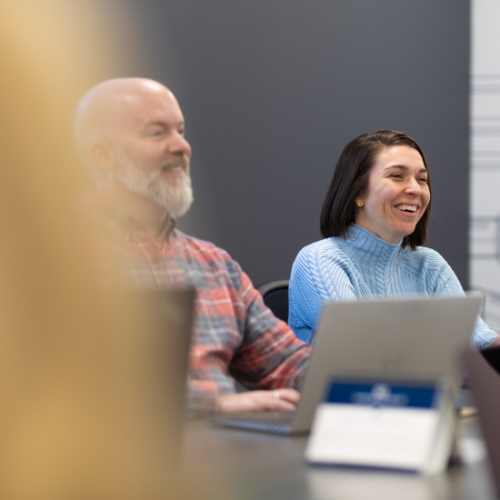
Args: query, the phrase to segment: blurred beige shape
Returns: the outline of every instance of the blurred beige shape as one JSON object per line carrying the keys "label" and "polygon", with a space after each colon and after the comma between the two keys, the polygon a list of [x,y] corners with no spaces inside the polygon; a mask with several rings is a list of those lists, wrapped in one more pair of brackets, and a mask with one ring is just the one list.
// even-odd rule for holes
{"label": "blurred beige shape", "polygon": [[[119,52],[112,50],[118,39],[104,13],[91,8],[95,3],[75,0],[43,1],[2,0],[0,7],[0,226],[1,230],[0,261],[0,498],[14,500],[186,498],[176,484],[165,431],[169,424],[170,412],[158,397],[162,389],[151,363],[150,345],[143,342],[141,326],[148,331],[148,319],[136,303],[128,303],[124,297],[112,299],[95,285],[99,278],[84,249],[84,237],[72,206],[82,187],[84,169],[78,164],[72,145],[72,123],[76,102],[92,84],[120,72]],[[122,40],[119,48],[127,54]]]}

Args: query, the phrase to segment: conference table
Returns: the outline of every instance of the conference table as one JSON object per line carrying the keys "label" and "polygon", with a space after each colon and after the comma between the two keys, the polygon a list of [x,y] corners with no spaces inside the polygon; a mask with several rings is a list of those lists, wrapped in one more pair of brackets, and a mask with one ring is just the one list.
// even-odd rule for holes
{"label": "conference table", "polygon": [[302,459],[308,436],[282,436],[228,428],[202,420],[186,422],[183,451],[183,469],[190,481],[199,481],[200,488],[212,486],[219,494],[214,497],[238,500],[362,500],[439,500],[490,500],[497,499],[487,460],[484,444],[481,438],[476,417],[460,421],[459,427],[460,441],[463,451],[462,463],[451,464],[446,473],[426,477],[413,474],[348,468],[310,466]]}

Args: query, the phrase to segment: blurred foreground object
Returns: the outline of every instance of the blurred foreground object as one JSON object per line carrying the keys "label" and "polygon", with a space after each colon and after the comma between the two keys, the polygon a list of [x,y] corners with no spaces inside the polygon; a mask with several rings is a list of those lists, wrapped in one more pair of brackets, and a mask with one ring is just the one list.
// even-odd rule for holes
{"label": "blurred foreground object", "polygon": [[[105,65],[117,69],[103,54],[111,53],[99,31],[100,13],[89,8],[93,3],[56,1],[30,2],[4,0],[0,7],[0,58],[1,62],[0,123],[0,225],[2,232],[0,255],[0,387],[2,398],[0,414],[0,499],[27,500],[92,499],[185,498],[185,491],[177,485],[172,463],[172,446],[166,437],[179,408],[169,408],[157,369],[162,351],[146,337],[155,331],[151,315],[130,295],[110,294],[97,287],[97,272],[85,252],[84,237],[72,206],[81,188],[80,168],[74,162],[70,128],[76,99]],[[103,43],[101,52],[94,51],[96,42]]]}

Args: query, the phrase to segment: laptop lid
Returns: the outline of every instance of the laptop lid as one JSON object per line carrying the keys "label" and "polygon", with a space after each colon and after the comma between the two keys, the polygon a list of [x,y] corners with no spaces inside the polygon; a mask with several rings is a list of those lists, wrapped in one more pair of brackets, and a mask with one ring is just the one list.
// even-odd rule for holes
{"label": "laptop lid", "polygon": [[309,368],[303,384],[301,399],[292,428],[293,433],[310,430],[316,406],[322,401],[328,380],[334,375],[401,376],[416,378],[435,378],[446,376],[450,378],[456,396],[465,373],[456,362],[458,352],[463,345],[470,343],[475,321],[483,300],[483,293],[473,292],[461,297],[435,297],[343,302],[330,302],[325,304],[315,339]]}

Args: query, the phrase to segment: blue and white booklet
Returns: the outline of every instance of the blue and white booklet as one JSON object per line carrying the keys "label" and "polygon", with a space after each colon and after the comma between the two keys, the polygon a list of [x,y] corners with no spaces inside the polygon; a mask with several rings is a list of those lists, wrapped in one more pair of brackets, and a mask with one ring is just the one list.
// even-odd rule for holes
{"label": "blue and white booklet", "polygon": [[305,455],[307,461],[314,464],[325,464],[402,470],[426,474],[438,473],[446,468],[452,450],[456,420],[450,388],[444,379],[432,381],[426,380],[382,379],[337,376],[329,382],[325,400],[317,407]]}

